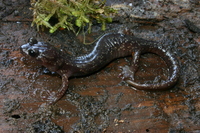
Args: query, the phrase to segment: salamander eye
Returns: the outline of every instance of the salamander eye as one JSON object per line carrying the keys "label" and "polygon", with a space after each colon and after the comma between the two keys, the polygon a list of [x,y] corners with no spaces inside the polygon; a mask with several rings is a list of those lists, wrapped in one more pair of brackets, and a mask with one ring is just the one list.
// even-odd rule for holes
{"label": "salamander eye", "polygon": [[31,57],[36,57],[40,54],[38,52],[31,49],[30,50],[29,48],[28,53]]}
{"label": "salamander eye", "polygon": [[28,41],[31,46],[38,43],[38,42],[35,38],[31,37],[31,39],[30,37]]}

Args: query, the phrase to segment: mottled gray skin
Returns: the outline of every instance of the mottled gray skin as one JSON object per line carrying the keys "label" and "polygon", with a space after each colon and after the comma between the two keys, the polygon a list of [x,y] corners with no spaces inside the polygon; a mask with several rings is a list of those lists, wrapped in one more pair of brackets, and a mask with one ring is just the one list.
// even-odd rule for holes
{"label": "mottled gray skin", "polygon": [[[131,67],[125,66],[122,70],[121,76],[125,79],[127,83],[128,83],[137,89],[146,90],[161,90],[168,89],[175,85],[178,79],[179,71],[178,64],[175,57],[170,53],[161,47],[157,45],[157,43],[132,36],[122,34],[118,33],[108,33],[101,37],[95,44],[94,49],[90,53],[83,56],[75,57],[64,53],[49,44],[45,43],[32,39],[30,39],[28,43],[21,46],[22,53],[29,56],[35,60],[40,64],[44,66],[50,70],[57,73],[62,76],[62,81],[63,83],[61,88],[56,92],[51,95],[48,99],[49,103],[54,103],[62,97],[67,89],[68,83],[68,78],[72,76],[82,76],[90,74],[96,72],[114,59],[131,55],[133,55],[133,58]],[[163,83],[151,84],[142,84],[134,82],[134,74],[137,70],[138,66],[138,62],[141,54],[145,53],[152,53],[156,54],[162,58],[166,63],[169,69],[169,76],[167,80]]]}

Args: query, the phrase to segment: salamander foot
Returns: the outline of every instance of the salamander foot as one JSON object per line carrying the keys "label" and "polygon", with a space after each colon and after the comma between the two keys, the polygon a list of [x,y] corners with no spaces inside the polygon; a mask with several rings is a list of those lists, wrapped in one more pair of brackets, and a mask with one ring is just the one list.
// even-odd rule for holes
{"label": "salamander foot", "polygon": [[126,65],[127,66],[122,67],[121,65],[120,68],[122,71],[119,75],[119,77],[120,77],[124,80],[125,80],[129,79],[134,81],[134,76],[135,72],[131,70],[131,68],[130,67]]}

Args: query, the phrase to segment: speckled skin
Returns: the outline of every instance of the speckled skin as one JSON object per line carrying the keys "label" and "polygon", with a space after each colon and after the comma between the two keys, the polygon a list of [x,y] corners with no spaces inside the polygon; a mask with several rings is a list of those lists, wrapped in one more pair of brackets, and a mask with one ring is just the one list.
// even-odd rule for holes
{"label": "speckled skin", "polygon": [[[97,71],[110,62],[114,59],[131,55],[133,55],[133,58],[131,67],[126,66],[122,68],[121,76],[125,79],[127,83],[138,89],[145,90],[159,90],[168,89],[175,85],[178,79],[179,74],[179,70],[177,62],[175,57],[170,53],[158,45],[157,43],[132,36],[122,34],[118,33],[108,33],[101,37],[95,44],[94,49],[90,53],[83,56],[75,57],[64,53],[49,44],[38,41],[34,39],[30,39],[28,43],[21,46],[22,53],[29,56],[35,60],[39,63],[47,68],[51,71],[57,72],[58,74],[62,76],[62,87],[56,92],[52,93],[48,99],[49,103],[54,103],[62,97],[67,89],[68,83],[68,78],[72,76],[80,76],[87,75],[93,73]],[[156,54],[162,58],[166,63],[169,69],[169,79],[162,83],[152,84],[142,84],[134,82],[134,73],[137,71],[139,58],[141,54],[146,53],[150,53],[148,52]]]}

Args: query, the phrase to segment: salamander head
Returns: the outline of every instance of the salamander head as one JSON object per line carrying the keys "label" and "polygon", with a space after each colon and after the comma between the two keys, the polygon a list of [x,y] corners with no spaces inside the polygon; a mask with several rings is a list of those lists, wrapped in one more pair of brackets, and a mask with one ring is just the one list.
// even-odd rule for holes
{"label": "salamander head", "polygon": [[32,38],[30,38],[27,44],[22,45],[20,48],[22,54],[27,56],[36,61],[40,64],[44,66],[50,70],[51,71],[57,71],[57,69],[61,67],[63,63],[61,56],[61,53],[54,47],[47,43],[42,42],[38,42],[36,39]]}

